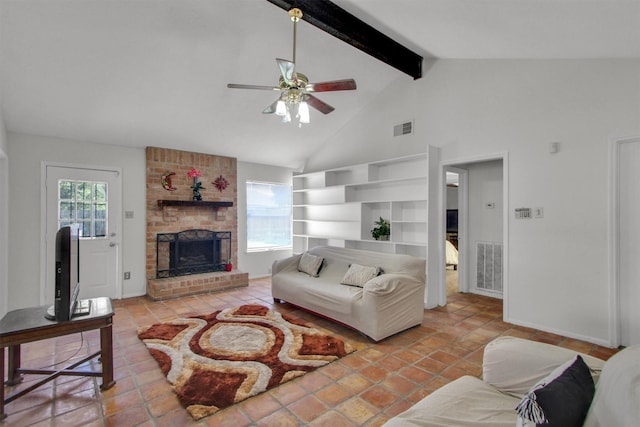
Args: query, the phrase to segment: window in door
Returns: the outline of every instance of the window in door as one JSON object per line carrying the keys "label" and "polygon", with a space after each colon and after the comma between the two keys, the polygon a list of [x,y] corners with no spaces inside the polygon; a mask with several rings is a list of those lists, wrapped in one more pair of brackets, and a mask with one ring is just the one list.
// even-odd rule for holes
{"label": "window in door", "polygon": [[83,238],[99,238],[106,237],[107,233],[107,222],[108,190],[106,182],[81,181],[67,180],[60,180],[58,183],[58,228],[73,224],[79,224],[79,235]]}
{"label": "window in door", "polygon": [[247,181],[246,185],[247,195],[247,248],[249,252],[258,251],[292,248],[292,192],[291,185],[274,183],[256,182]]}

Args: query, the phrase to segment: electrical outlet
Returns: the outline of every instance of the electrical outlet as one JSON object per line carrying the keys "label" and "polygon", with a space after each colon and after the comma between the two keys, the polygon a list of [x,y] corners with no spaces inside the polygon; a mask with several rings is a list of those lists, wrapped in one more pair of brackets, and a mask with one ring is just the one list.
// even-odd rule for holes
{"label": "electrical outlet", "polygon": [[124,280],[130,280],[131,276],[131,273],[129,272],[124,272]]}
{"label": "electrical outlet", "polygon": [[533,214],[534,218],[543,218],[544,216],[543,208],[541,207],[537,207],[533,209]]}
{"label": "electrical outlet", "polygon": [[267,272],[269,273],[267,274],[271,274],[272,273],[272,269],[273,268],[269,267]]}

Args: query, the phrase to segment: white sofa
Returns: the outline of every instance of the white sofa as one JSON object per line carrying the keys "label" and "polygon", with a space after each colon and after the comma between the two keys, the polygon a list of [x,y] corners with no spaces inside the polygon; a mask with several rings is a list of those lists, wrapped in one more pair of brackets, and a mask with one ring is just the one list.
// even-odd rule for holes
{"label": "white sofa", "polygon": [[[318,278],[297,270],[301,255],[297,255],[272,263],[272,295],[275,301],[282,300],[356,329],[376,342],[389,336],[422,323],[424,310],[424,299],[426,279],[425,274],[426,263],[424,259],[406,255],[390,254],[354,249],[326,246],[311,248],[308,253],[324,259]],[[370,280],[361,287],[343,285],[341,281],[351,264],[378,267],[382,270],[382,274]]]}
{"label": "white sofa", "polygon": [[[515,409],[525,394],[537,383],[559,366],[580,354],[591,371],[596,391],[583,426],[592,427],[628,427],[640,425],[640,346],[629,347],[616,354],[606,362],[565,348],[513,337],[499,337],[486,346],[483,361],[483,380],[469,376],[461,377],[430,394],[412,407],[387,422],[385,427],[414,426],[427,426],[434,427],[451,426],[462,427],[469,426],[516,427],[518,417]],[[569,399],[565,394],[561,399]]]}

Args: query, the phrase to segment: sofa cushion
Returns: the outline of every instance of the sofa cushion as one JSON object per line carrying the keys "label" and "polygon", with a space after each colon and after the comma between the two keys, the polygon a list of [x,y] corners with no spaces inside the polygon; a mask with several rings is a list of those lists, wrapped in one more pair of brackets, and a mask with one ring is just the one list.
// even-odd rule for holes
{"label": "sofa cushion", "polygon": [[363,287],[365,283],[379,275],[381,271],[379,267],[373,267],[360,265],[355,263],[350,265],[341,282],[343,284],[352,286]]}
{"label": "sofa cushion", "polygon": [[297,267],[298,271],[302,272],[314,277],[318,277],[324,258],[307,253],[309,252],[304,252],[301,257]]}
{"label": "sofa cushion", "polygon": [[[483,361],[483,380],[505,393],[508,393],[520,399],[551,372],[558,367],[573,359],[578,352],[549,344],[508,336],[502,336],[493,340],[485,347]],[[585,354],[579,353],[590,368],[594,383],[598,383],[599,373],[604,365],[604,361]]]}
{"label": "sofa cushion", "polygon": [[608,360],[603,368],[590,411],[584,425],[588,427],[597,426],[601,427],[616,426],[636,426],[640,417],[640,345],[628,347],[617,353]]}
{"label": "sofa cushion", "polygon": [[557,368],[530,391],[525,396],[519,404],[516,409],[521,418],[526,421],[520,425],[527,426],[533,426],[543,424],[549,427],[581,427],[585,419],[595,391],[594,383],[589,368],[579,354],[572,359]]}
{"label": "sofa cushion", "polygon": [[457,427],[512,427],[516,425],[517,415],[514,409],[519,399],[499,392],[498,390],[475,377],[464,376],[438,389],[404,412],[389,420],[384,427],[419,426],[442,427],[446,426]]}

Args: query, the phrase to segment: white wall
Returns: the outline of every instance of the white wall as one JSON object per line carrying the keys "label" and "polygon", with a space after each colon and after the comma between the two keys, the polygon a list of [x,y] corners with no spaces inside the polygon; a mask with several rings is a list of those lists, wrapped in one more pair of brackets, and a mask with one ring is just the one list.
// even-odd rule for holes
{"label": "white wall", "polygon": [[258,181],[274,183],[282,183],[291,185],[292,181],[292,169],[257,164],[238,161],[238,234],[238,267],[241,271],[248,272],[250,278],[270,276],[272,262],[292,255],[292,250],[282,250],[258,252],[247,252],[246,237],[246,219],[247,215],[246,208],[246,181]]}
{"label": "white wall", "polygon": [[8,171],[7,146],[7,137],[3,117],[0,112],[0,319],[7,312],[8,308],[8,235],[8,214],[9,210],[8,179],[9,175]]}
{"label": "white wall", "polygon": [[[439,60],[416,82],[400,77],[343,129],[327,141],[320,151],[309,158],[305,172],[425,151],[427,144],[441,147],[441,160],[450,164],[505,152],[509,155],[508,184],[509,265],[506,272],[508,289],[505,320],[603,344],[611,343],[610,330],[607,235],[608,207],[608,142],[611,137],[637,135],[640,131],[640,60]],[[512,214],[515,207],[544,207],[544,219],[536,221],[515,221]],[[415,134],[393,138],[392,126],[408,119],[415,119]],[[548,143],[560,141],[560,153],[549,154]]]}
{"label": "white wall", "polygon": [[107,145],[82,143],[29,135],[8,133],[9,171],[9,228],[8,239],[11,249],[8,258],[10,268],[8,276],[9,282],[8,298],[9,309],[39,305],[40,271],[41,217],[40,181],[41,162],[45,161],[75,164],[118,167],[122,169],[122,193],[123,211],[134,211],[134,219],[123,219],[122,247],[123,255],[122,271],[131,271],[131,280],[123,281],[123,297],[146,294],[145,265],[145,235],[146,231],[145,178],[146,171],[144,150]]}

